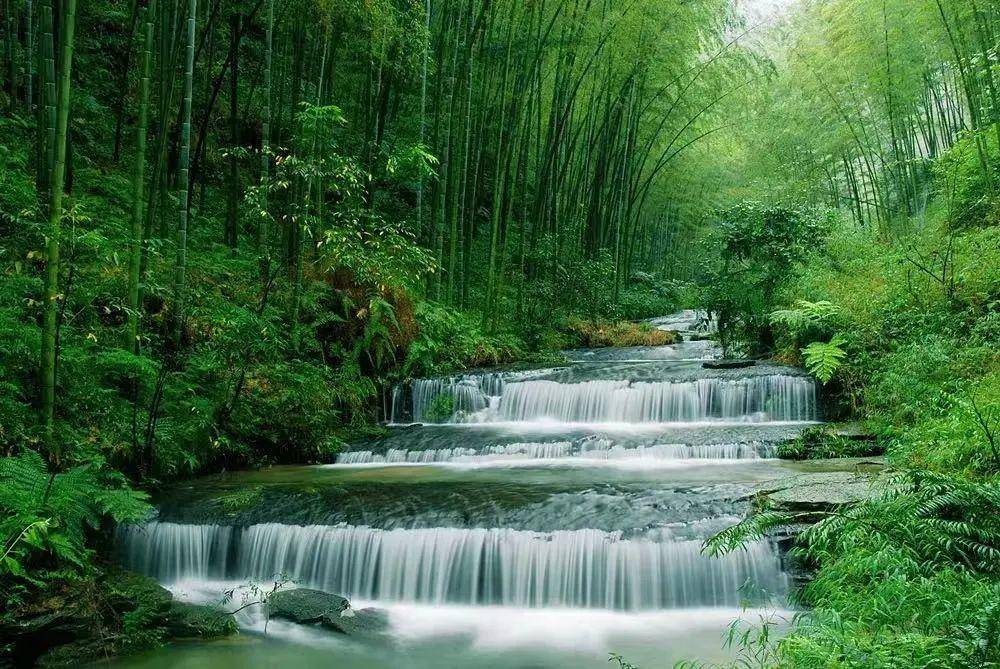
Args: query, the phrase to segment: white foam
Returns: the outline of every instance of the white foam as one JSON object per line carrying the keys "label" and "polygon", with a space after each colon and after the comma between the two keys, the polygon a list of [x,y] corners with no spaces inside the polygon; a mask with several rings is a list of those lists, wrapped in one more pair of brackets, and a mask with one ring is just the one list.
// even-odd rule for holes
{"label": "white foam", "polygon": [[[625,612],[572,608],[535,609],[503,606],[470,606],[405,604],[372,600],[354,600],[353,609],[372,607],[387,612],[391,637],[405,645],[419,645],[443,639],[461,639],[475,651],[490,652],[533,648],[585,653],[602,653],[628,643],[659,644],[684,641],[694,635],[721,638],[725,628],[737,619],[756,625],[763,616],[782,624],[791,619],[792,612],[782,609],[743,609],[727,607],[710,607],[641,612]],[[270,635],[315,647],[333,647],[344,644],[344,638],[311,626],[298,625],[279,620],[266,620],[260,606],[246,608],[237,615],[241,629],[260,633],[266,631]],[[179,600],[197,603],[219,603],[225,591],[235,591],[236,599],[226,604],[228,610],[238,609],[242,601],[241,592],[254,599],[240,582],[186,580],[164,584]]]}

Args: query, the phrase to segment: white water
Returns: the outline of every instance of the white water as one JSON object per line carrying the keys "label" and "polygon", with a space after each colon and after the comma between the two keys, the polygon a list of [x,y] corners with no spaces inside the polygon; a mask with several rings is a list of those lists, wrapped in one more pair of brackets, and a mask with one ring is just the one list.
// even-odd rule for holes
{"label": "white water", "polygon": [[[682,650],[698,648],[705,656],[723,659],[719,632],[735,620],[741,621],[740,629],[768,620],[783,626],[791,617],[791,611],[727,608],[702,608],[628,613],[595,609],[534,608],[432,605],[353,601],[354,609],[376,605],[387,613],[392,638],[402,642],[407,652],[406,659],[390,666],[439,667],[474,666],[549,667],[541,658],[555,652],[572,656],[551,658],[573,667],[606,667],[606,650],[613,647],[645,667],[670,666],[663,663],[664,651],[649,653],[668,639],[676,640],[669,651],[674,660],[689,656]],[[352,649],[340,635],[332,635],[319,629],[266,618],[258,605],[243,609],[238,615],[242,629],[262,634],[266,630],[268,637],[293,642],[308,666],[329,666],[330,652],[350,664]],[[216,603],[222,592],[235,591],[234,607],[244,599],[256,599],[256,593],[246,592],[237,581],[182,581],[166,584],[177,599],[197,603]],[[482,663],[482,654],[525,654],[507,664]],[[264,666],[255,654],[268,649],[257,647],[247,653],[256,666]],[[230,659],[207,656],[196,666],[215,666],[210,662]],[[327,654],[325,658],[308,656],[313,649]],[[413,657],[415,653],[428,655],[426,664]],[[372,666],[363,661],[349,666]],[[235,659],[225,666],[239,666]]]}
{"label": "white water", "polygon": [[621,538],[620,534],[587,529],[546,533],[506,529],[468,529],[446,528],[392,530],[347,526],[259,524],[236,531],[226,526],[155,523],[119,530],[126,565],[165,581],[218,578],[272,580],[280,574],[301,584],[361,599],[423,603],[491,604],[531,608],[546,607],[600,608],[629,611],[704,606],[737,606],[753,593],[742,590],[746,582],[775,596],[783,596],[788,586],[774,548],[764,541],[720,560],[701,555],[701,541],[656,541]]}
{"label": "white water", "polygon": [[[789,585],[774,544],[765,540],[720,560],[701,555],[702,539],[737,520],[739,492],[713,503],[697,502],[697,489],[670,489],[689,474],[613,472],[597,469],[532,477],[523,471],[463,472],[488,467],[608,467],[662,470],[719,463],[734,469],[712,468],[714,481],[737,481],[752,461],[770,457],[772,445],[754,442],[702,444],[713,439],[736,441],[781,424],[815,421],[819,415],[816,387],[809,378],[770,371],[742,377],[710,373],[679,359],[715,356],[711,342],[692,342],[659,350],[580,352],[570,374],[552,376],[551,371],[471,374],[417,381],[393,389],[391,423],[448,423],[459,427],[426,426],[401,430],[391,449],[345,452],[332,467],[353,468],[417,465],[446,468],[445,472],[395,470],[412,500],[426,493],[424,480],[461,481],[482,476],[484,493],[503,479],[525,488],[510,497],[547,495],[531,513],[547,513],[546,524],[516,527],[573,528],[593,526],[624,529],[628,534],[580,528],[542,532],[501,527],[392,529],[342,525],[259,524],[242,527],[156,523],[118,530],[124,563],[202,601],[217,601],[221,592],[251,581],[267,586],[278,578],[348,596],[356,609],[371,601],[388,613],[392,639],[407,644],[397,655],[347,650],[343,638],[276,620],[267,629],[299,644],[290,656],[272,647],[273,656],[249,650],[225,666],[238,669],[248,666],[327,666],[335,651],[338,664],[351,668],[469,666],[500,668],[605,666],[608,651],[623,651],[629,661],[644,667],[665,666],[682,657],[715,660],[724,629],[745,602],[782,602]],[[695,311],[656,321],[661,328],[709,331]],[[358,493],[379,484],[385,473],[338,471],[323,474],[358,478]],[[252,608],[241,613],[241,627],[263,631],[263,617]],[[534,480],[564,487],[545,494],[527,490]],[[648,484],[662,488],[643,500],[633,496]],[[496,443],[478,432],[504,434],[512,443]],[[719,426],[752,423],[733,435]],[[433,495],[416,503],[435,512]],[[625,521],[604,522],[618,512]]]}
{"label": "white water", "polygon": [[518,443],[488,446],[482,450],[461,447],[423,450],[389,449],[383,454],[367,450],[351,451],[339,454],[336,466],[352,466],[425,464],[512,465],[522,463],[528,466],[545,462],[592,464],[615,464],[624,462],[671,463],[690,462],[694,464],[720,461],[753,460],[771,456],[773,445],[756,445],[744,443],[696,445],[662,444],[649,446],[625,447],[613,444],[610,440],[595,439],[579,443],[569,442]]}
{"label": "white water", "polygon": [[[453,411],[449,421],[474,423],[551,421],[594,424],[611,423],[686,423],[710,420],[766,422],[779,421],[813,421],[819,417],[816,384],[808,377],[772,374],[738,379],[705,378],[692,381],[636,382],[625,380],[596,380],[577,383],[562,383],[546,380],[506,382],[496,380],[495,375],[484,375],[478,383],[473,377],[413,381],[411,395],[413,422],[443,422],[432,414],[438,398],[449,397]],[[392,423],[406,422],[404,392],[398,387],[394,392]]]}
{"label": "white water", "polygon": [[496,412],[500,420],[525,421],[552,419],[574,423],[647,423],[692,422],[709,418],[759,420],[807,421],[816,418],[816,392],[814,383],[808,378],[776,375],[736,380],[704,379],[687,382],[667,382],[591,381],[574,384],[562,384],[551,381],[529,381],[508,385]]}

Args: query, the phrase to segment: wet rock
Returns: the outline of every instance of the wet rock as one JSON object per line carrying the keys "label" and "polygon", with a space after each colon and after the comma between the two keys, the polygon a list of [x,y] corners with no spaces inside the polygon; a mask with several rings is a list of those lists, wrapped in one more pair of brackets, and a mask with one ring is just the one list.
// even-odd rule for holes
{"label": "wet rock", "polygon": [[153,579],[137,573],[117,568],[109,568],[104,576],[108,594],[108,602],[115,611],[124,613],[142,609],[149,612],[149,618],[153,620],[163,620],[169,613],[173,599],[172,594]]}
{"label": "wet rock", "polygon": [[334,632],[351,636],[370,638],[377,638],[386,635],[388,628],[388,616],[385,611],[372,608],[356,610],[351,608],[348,600],[340,596],[313,589],[293,589],[278,592],[270,597],[267,604],[270,617],[287,620],[297,623],[317,625]]}
{"label": "wet rock", "polygon": [[350,636],[362,637],[371,639],[385,636],[388,631],[388,615],[386,611],[373,608],[366,608],[361,610],[349,609],[342,611],[338,617],[327,619],[323,626]]}
{"label": "wet rock", "polygon": [[5,616],[0,624],[0,653],[7,652],[14,666],[73,666],[115,655],[120,648],[124,617],[129,614],[144,622],[144,627],[151,631],[164,624],[172,603],[172,594],[150,578],[117,568],[108,568],[95,580],[84,579],[53,582],[45,592]]}
{"label": "wet rock", "polygon": [[105,640],[96,638],[86,638],[48,649],[37,658],[35,666],[40,667],[77,667],[84,663],[109,658],[115,655],[109,647]]}
{"label": "wet rock", "polygon": [[872,497],[875,491],[872,476],[861,472],[840,471],[811,473],[783,478],[764,484],[757,492],[757,504],[781,512],[797,514],[799,520],[803,522],[815,522],[822,518],[824,513],[844,506],[854,504]]}
{"label": "wet rock", "polygon": [[237,625],[233,615],[220,609],[210,606],[174,601],[170,606],[166,621],[166,631],[172,638],[215,638],[227,636],[236,633]]}
{"label": "wet rock", "polygon": [[702,363],[702,367],[708,369],[740,369],[755,366],[758,361],[751,359],[721,359],[719,360],[710,360]]}
{"label": "wet rock", "polygon": [[279,591],[268,598],[267,604],[270,617],[284,619],[301,624],[323,624],[326,620],[339,618],[341,613],[350,607],[349,601],[345,598],[336,595],[313,589],[296,589]]}

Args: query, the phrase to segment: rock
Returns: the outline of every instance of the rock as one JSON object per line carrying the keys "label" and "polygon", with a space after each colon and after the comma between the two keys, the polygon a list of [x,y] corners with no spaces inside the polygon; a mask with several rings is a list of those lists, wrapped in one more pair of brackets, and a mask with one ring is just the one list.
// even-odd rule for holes
{"label": "rock", "polygon": [[287,620],[297,623],[318,625],[331,631],[345,635],[369,638],[383,637],[388,631],[388,616],[385,611],[371,608],[356,610],[351,608],[348,600],[340,596],[317,590],[305,589],[294,589],[277,592],[269,598],[267,604],[270,617]]}
{"label": "rock", "polygon": [[346,635],[371,639],[385,636],[388,631],[388,615],[386,611],[372,608],[359,609],[361,610],[347,609],[336,618],[328,619],[323,626]]}
{"label": "rock", "polygon": [[835,436],[852,441],[877,441],[877,436],[867,432],[861,424],[857,422],[847,422],[830,425],[830,430]]}
{"label": "rock", "polygon": [[325,620],[339,618],[341,613],[350,607],[349,601],[345,598],[318,590],[299,588],[280,591],[270,596],[267,601],[268,612],[270,617],[279,618],[302,624],[322,624]]}
{"label": "rock", "polygon": [[118,568],[108,568],[103,579],[107,594],[107,600],[112,609],[119,613],[126,613],[142,609],[147,612],[147,617],[154,622],[164,621],[170,611],[173,598],[172,594],[160,585],[153,578]]}
{"label": "rock", "polygon": [[227,636],[236,633],[237,625],[233,615],[220,609],[210,606],[174,601],[170,606],[166,622],[166,630],[171,638],[215,638]]}
{"label": "rock", "polygon": [[709,360],[702,363],[703,368],[710,369],[735,369],[751,367],[757,364],[756,360],[750,359],[723,359],[719,360]]}
{"label": "rock", "polygon": [[824,512],[872,498],[874,490],[872,478],[862,473],[841,471],[833,472],[811,473],[787,477],[763,484],[757,493],[758,503],[773,510],[800,515],[799,520],[806,522],[814,522],[822,518]]}
{"label": "rock", "polygon": [[114,653],[105,640],[97,638],[88,638],[53,647],[47,650],[35,660],[35,667],[77,667],[83,664],[113,657]]}

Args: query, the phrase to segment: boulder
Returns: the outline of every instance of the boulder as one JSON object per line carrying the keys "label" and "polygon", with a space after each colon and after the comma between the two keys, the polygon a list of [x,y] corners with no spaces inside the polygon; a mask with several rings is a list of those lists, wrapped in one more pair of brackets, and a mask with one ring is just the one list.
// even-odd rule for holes
{"label": "boulder", "polygon": [[359,610],[349,609],[344,610],[338,617],[328,619],[323,626],[346,635],[371,639],[386,636],[388,629],[388,615],[386,611],[373,608],[367,608]]}
{"label": "boulder", "polygon": [[170,606],[165,625],[168,635],[172,638],[215,638],[227,636],[237,632],[237,625],[233,615],[215,607],[184,602],[174,601]]}
{"label": "boulder", "polygon": [[107,601],[113,610],[122,614],[142,609],[153,622],[164,620],[169,612],[173,599],[172,594],[153,579],[137,573],[118,568],[107,568],[104,577],[104,582],[107,593]]}
{"label": "boulder", "polygon": [[735,369],[751,367],[756,365],[758,361],[751,359],[722,359],[718,360],[709,360],[702,363],[703,368],[710,369]]}
{"label": "boulder", "polygon": [[313,589],[298,588],[279,591],[270,596],[267,601],[268,612],[270,617],[284,619],[301,624],[321,624],[327,619],[338,618],[343,611],[349,609],[350,605],[348,600],[340,596]]}
{"label": "boulder", "polygon": [[269,617],[292,621],[296,623],[317,625],[334,632],[347,635],[371,638],[384,636],[388,628],[388,617],[385,611],[369,608],[357,610],[351,608],[348,600],[340,596],[313,589],[291,589],[277,592],[269,597],[267,603]]}

